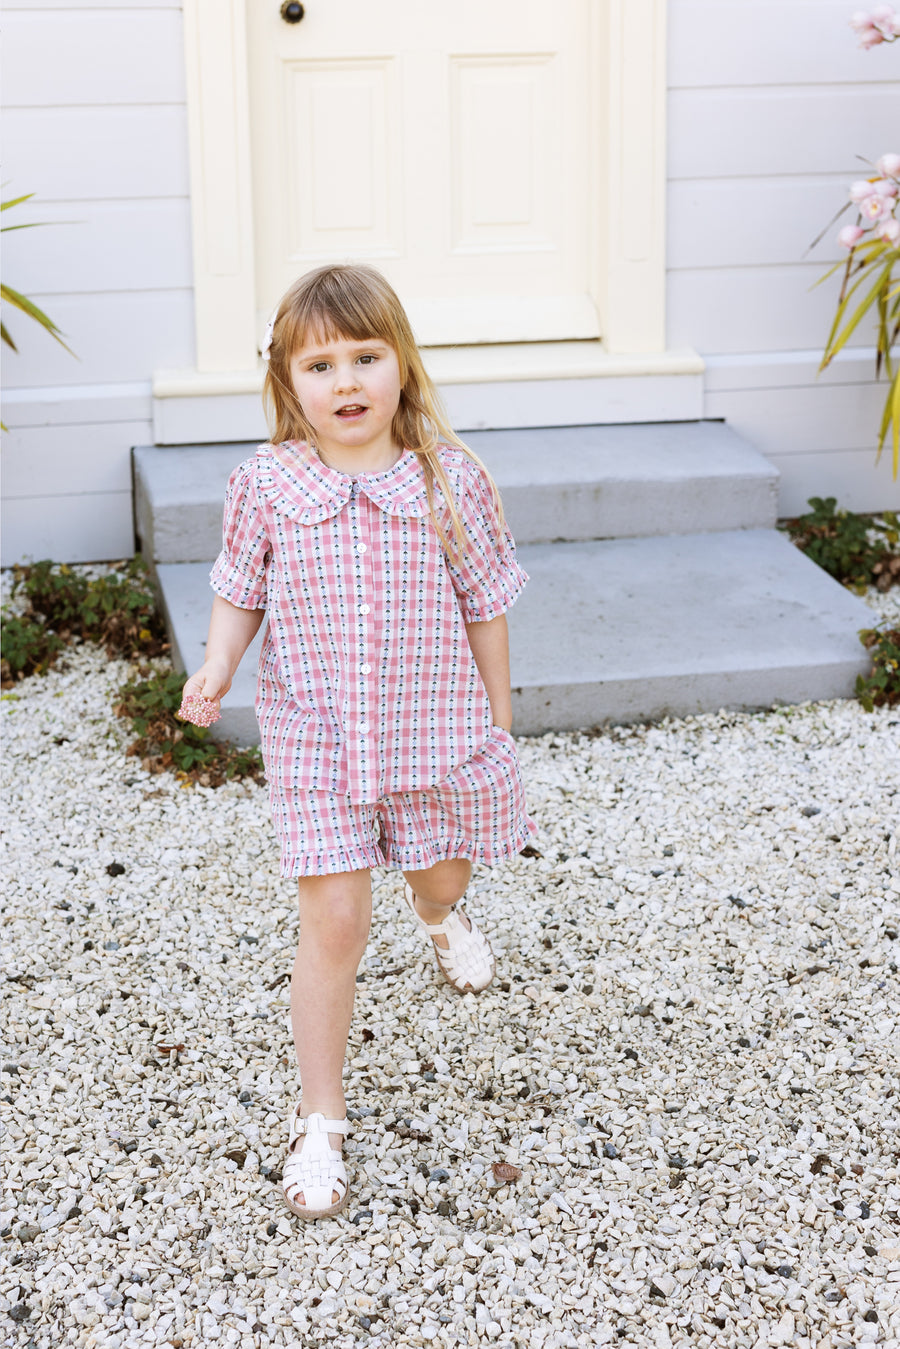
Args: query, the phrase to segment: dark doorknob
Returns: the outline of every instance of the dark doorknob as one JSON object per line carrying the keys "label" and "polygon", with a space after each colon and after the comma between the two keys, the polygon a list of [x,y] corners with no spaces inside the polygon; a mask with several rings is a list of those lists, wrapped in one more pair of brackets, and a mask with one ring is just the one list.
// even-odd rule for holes
{"label": "dark doorknob", "polygon": [[294,24],[298,23],[303,19],[305,11],[302,3],[299,3],[294,0],[285,0],[280,9],[280,14],[283,20],[290,24]]}

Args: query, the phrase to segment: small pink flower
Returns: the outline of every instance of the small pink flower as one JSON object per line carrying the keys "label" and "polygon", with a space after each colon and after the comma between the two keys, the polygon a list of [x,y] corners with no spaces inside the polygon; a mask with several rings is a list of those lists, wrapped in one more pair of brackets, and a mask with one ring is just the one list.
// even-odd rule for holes
{"label": "small pink flower", "polygon": [[900,245],[900,221],[892,218],[882,224],[878,231],[878,235],[882,240],[896,248]]}
{"label": "small pink flower", "polygon": [[883,34],[878,29],[873,26],[860,34],[859,46],[865,50],[868,50],[884,42],[885,38]]}
{"label": "small pink flower", "polygon": [[861,32],[866,30],[872,26],[872,18],[866,11],[857,11],[852,16],[849,21],[850,26],[857,32]]}
{"label": "small pink flower", "polygon": [[900,154],[889,153],[882,156],[877,162],[876,166],[880,174],[887,178],[900,178]]}
{"label": "small pink flower", "polygon": [[896,198],[900,189],[897,183],[888,178],[876,180],[873,185],[876,196]]}
{"label": "small pink flower", "polygon": [[859,180],[851,185],[849,195],[850,201],[858,205],[860,204],[875,193],[875,188],[873,182],[866,180]]}
{"label": "small pink flower", "polygon": [[892,215],[894,202],[889,198],[876,194],[865,199],[859,206],[861,218],[873,224],[886,219]]}
{"label": "small pink flower", "polygon": [[852,249],[859,241],[863,237],[865,230],[857,225],[848,225],[841,229],[837,237],[839,244],[845,248]]}

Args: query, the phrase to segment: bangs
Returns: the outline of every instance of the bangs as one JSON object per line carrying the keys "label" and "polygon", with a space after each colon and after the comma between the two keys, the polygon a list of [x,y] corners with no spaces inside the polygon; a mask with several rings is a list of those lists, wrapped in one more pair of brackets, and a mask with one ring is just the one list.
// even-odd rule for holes
{"label": "bangs", "polygon": [[293,352],[312,343],[343,340],[364,341],[377,338],[386,342],[402,357],[405,336],[398,329],[396,312],[398,301],[382,277],[372,270],[358,266],[344,269],[329,268],[302,279],[293,293],[285,298],[282,325],[282,340],[285,352]]}

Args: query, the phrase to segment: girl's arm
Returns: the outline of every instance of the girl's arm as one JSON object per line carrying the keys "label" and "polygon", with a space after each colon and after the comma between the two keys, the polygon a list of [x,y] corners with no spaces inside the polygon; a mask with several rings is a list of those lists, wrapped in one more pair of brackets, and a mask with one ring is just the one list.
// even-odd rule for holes
{"label": "girl's arm", "polygon": [[491,708],[493,722],[507,731],[511,730],[512,718],[508,631],[506,615],[502,614],[489,621],[466,623],[466,631],[476,664],[487,691]]}
{"label": "girl's arm", "polygon": [[187,681],[184,687],[184,695],[199,694],[208,699],[221,699],[228,691],[241,659],[258,631],[265,614],[264,609],[240,609],[216,594],[213,604],[204,664]]}

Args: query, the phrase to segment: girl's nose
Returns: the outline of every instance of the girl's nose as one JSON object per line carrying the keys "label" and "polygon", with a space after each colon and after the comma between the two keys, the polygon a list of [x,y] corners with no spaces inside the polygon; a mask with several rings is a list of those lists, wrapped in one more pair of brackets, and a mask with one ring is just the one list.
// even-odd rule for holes
{"label": "girl's nose", "polygon": [[340,392],[345,392],[359,387],[359,382],[355,365],[342,368],[337,368],[335,372],[335,389]]}

